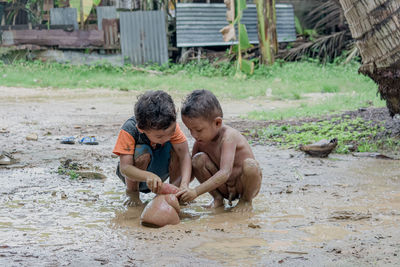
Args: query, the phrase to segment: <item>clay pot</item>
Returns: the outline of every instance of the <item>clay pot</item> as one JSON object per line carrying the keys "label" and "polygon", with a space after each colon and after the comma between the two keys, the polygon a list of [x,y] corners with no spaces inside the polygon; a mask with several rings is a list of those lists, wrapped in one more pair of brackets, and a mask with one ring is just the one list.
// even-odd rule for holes
{"label": "clay pot", "polygon": [[180,208],[179,203],[177,197],[173,194],[166,194],[162,195],[158,195],[146,206],[141,215],[141,224],[145,226],[152,227],[162,227],[166,225],[174,225],[179,224],[180,220],[179,216]]}

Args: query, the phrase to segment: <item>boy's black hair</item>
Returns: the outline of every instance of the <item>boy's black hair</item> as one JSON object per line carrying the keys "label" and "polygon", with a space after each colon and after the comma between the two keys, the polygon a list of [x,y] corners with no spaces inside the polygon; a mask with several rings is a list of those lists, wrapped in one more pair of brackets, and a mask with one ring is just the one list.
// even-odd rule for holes
{"label": "boy's black hair", "polygon": [[134,108],[135,117],[137,122],[137,127],[144,130],[164,130],[171,126],[172,122],[176,122],[176,112],[174,103],[170,95],[163,91],[158,90],[156,91],[148,91],[143,94],[139,96]]}
{"label": "boy's black hair", "polygon": [[187,96],[182,105],[181,111],[181,115],[191,118],[196,118],[200,117],[209,120],[213,120],[217,117],[223,117],[223,112],[219,102],[215,95],[211,92],[207,90],[201,89],[203,90],[195,90]]}

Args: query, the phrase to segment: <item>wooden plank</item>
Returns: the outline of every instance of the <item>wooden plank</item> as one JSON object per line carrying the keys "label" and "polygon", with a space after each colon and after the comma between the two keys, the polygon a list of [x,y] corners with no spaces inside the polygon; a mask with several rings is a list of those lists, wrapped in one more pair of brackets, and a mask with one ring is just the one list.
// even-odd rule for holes
{"label": "wooden plank", "polygon": [[3,45],[17,45],[28,44],[46,46],[54,46],[80,48],[85,48],[90,46],[95,47],[100,47],[104,45],[104,32],[99,30],[83,31],[79,30],[77,31],[69,32],[61,30],[22,30],[18,31],[3,31]]}
{"label": "wooden plank", "polygon": [[[31,30],[32,29],[37,30],[47,30],[48,28],[51,29],[56,29],[68,31],[73,31],[74,29],[74,25],[49,25],[37,24],[39,25],[32,26]],[[0,26],[0,31],[20,30],[26,30],[30,29],[28,24],[23,24],[19,25],[6,25]]]}

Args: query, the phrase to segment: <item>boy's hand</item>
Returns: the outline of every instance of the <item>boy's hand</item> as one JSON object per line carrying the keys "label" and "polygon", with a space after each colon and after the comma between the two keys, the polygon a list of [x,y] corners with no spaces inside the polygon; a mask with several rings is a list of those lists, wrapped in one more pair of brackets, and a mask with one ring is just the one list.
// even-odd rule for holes
{"label": "boy's hand", "polygon": [[197,193],[195,189],[193,189],[187,188],[177,193],[176,196],[178,199],[179,197],[182,202],[188,202],[192,201],[197,197]]}
{"label": "boy's hand", "polygon": [[188,189],[188,185],[184,184],[181,184],[179,188],[180,192],[181,191]]}
{"label": "boy's hand", "polygon": [[163,183],[159,176],[153,174],[150,176],[148,176],[146,181],[147,185],[152,192],[157,194],[161,189]]}

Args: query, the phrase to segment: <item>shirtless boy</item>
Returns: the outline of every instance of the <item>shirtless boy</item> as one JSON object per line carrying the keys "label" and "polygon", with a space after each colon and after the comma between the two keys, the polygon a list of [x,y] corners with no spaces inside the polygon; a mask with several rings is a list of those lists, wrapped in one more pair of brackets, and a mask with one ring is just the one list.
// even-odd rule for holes
{"label": "shirtless boy", "polygon": [[139,196],[139,192],[146,193],[152,192],[159,193],[162,188],[163,183],[169,176],[169,182],[177,186],[182,190],[188,187],[191,176],[191,159],[187,141],[176,120],[176,112],[174,103],[170,95],[162,91],[148,91],[139,97],[135,105],[134,116],[127,120],[122,127],[119,133],[117,141],[113,151],[120,159],[117,169],[117,174],[122,181],[126,184],[126,191],[127,197],[125,204],[131,206],[135,206],[141,204]]}
{"label": "shirtless boy", "polygon": [[188,95],[182,106],[181,110],[182,120],[196,141],[195,142],[192,151],[192,171],[194,175],[201,184],[194,189],[188,188],[181,191],[176,195],[184,202],[190,202],[200,195],[208,192],[213,196],[213,201],[210,205],[211,208],[219,207],[224,205],[223,199],[228,199],[231,206],[233,200],[239,198],[239,202],[234,209],[236,211],[244,211],[251,210],[253,198],[257,195],[260,189],[262,177],[261,170],[246,139],[235,129],[223,124],[223,113],[219,102],[212,92],[205,90],[196,90]]}

